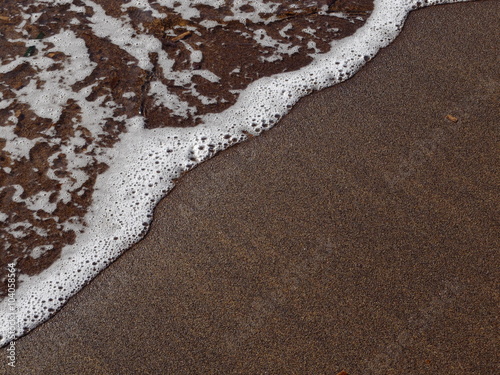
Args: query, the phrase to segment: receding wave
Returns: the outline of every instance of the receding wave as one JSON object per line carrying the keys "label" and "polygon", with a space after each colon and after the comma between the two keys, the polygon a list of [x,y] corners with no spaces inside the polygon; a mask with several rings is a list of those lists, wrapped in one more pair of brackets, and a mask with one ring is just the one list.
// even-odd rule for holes
{"label": "receding wave", "polygon": [[89,281],[147,232],[155,204],[173,188],[176,179],[196,165],[228,147],[270,129],[302,96],[348,79],[397,36],[409,12],[421,6],[458,1],[376,0],[261,1],[257,0],[131,0],[127,2],[96,0],[33,0],[8,3],[0,22],[2,57],[0,67],[0,231],[0,260],[0,346],[20,336],[48,318]]}

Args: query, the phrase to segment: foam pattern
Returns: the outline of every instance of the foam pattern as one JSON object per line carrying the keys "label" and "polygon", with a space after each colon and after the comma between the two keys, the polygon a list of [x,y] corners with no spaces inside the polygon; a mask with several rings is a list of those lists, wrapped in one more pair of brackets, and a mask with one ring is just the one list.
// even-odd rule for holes
{"label": "foam pattern", "polygon": [[[143,118],[139,116],[127,120],[128,132],[123,135],[119,143],[109,150],[106,157],[111,167],[96,180],[93,203],[85,218],[87,226],[83,232],[78,234],[75,244],[64,248],[60,258],[45,271],[33,277],[21,277],[19,287],[16,292],[15,328],[13,332],[7,298],[0,302],[0,345],[4,345],[27,332],[46,320],[87,283],[121,254],[145,235],[150,223],[154,207],[174,186],[175,179],[196,165],[230,146],[248,139],[249,135],[257,135],[270,128],[278,122],[300,98],[316,90],[320,90],[346,80],[354,74],[382,48],[388,45],[398,35],[409,12],[419,7],[436,4],[459,2],[452,0],[419,1],[415,0],[375,0],[375,8],[367,22],[351,36],[332,43],[331,52],[316,55],[313,62],[298,71],[280,74],[258,80],[248,86],[241,94],[235,105],[220,113],[205,115],[202,124],[192,128],[173,128],[145,129]],[[178,0],[177,5],[190,17],[188,2]],[[130,46],[131,53],[140,53],[138,45]],[[131,4],[139,6],[148,2],[135,0]],[[61,3],[71,3],[66,0],[57,0]],[[71,38],[70,33],[60,36]],[[161,0],[167,4],[174,1]],[[111,30],[100,30],[105,34]]]}

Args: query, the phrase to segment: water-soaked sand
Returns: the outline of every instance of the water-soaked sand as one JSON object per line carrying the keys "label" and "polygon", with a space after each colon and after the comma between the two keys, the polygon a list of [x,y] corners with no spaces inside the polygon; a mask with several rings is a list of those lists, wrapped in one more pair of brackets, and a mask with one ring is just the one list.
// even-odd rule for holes
{"label": "water-soaked sand", "polygon": [[[373,0],[310,0],[298,2],[280,1],[276,7],[241,13],[241,2],[227,1],[217,9],[201,4],[190,4],[197,17],[153,2],[154,6],[165,18],[157,18],[145,3],[128,2],[127,8],[122,0],[99,0],[82,9],[82,2],[38,2],[3,1],[0,13],[0,46],[3,55],[0,70],[0,203],[0,238],[5,248],[0,255],[0,299],[7,295],[7,264],[15,262],[19,274],[32,276],[40,274],[56,262],[62,262],[64,248],[84,246],[78,234],[89,230],[88,214],[95,208],[98,176],[117,163],[104,156],[120,144],[119,139],[132,130],[130,121],[140,115],[144,128],[192,127],[207,120],[202,115],[220,113],[237,102],[241,92],[254,81],[280,73],[296,71],[308,65],[313,60],[310,53],[328,53],[332,41],[351,35],[366,22],[373,8]],[[114,23],[115,33],[107,34],[107,22]],[[28,46],[37,39],[48,46]],[[127,28],[119,19],[126,19]]]}
{"label": "water-soaked sand", "polygon": [[[350,81],[303,99],[273,131],[226,151],[187,174],[157,209],[150,234],[68,302],[56,316],[17,342],[17,374],[175,374],[206,373],[333,374],[345,370],[350,374],[495,373],[495,318],[499,301],[495,281],[498,277],[498,98],[498,1],[485,1],[429,8],[412,13],[401,35]],[[6,372],[6,359],[1,360],[0,374]]]}

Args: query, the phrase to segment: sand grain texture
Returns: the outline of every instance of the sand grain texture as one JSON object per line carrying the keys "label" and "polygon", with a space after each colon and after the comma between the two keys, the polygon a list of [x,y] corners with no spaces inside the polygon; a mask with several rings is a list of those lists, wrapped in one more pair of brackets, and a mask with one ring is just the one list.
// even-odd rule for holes
{"label": "sand grain texture", "polygon": [[44,374],[336,374],[344,370],[349,374],[497,374],[495,347],[498,307],[498,159],[498,33],[499,3],[494,0],[427,8],[411,14],[401,35],[349,81],[305,98],[273,130],[224,152],[187,174],[158,206],[150,234],[70,300],[56,316],[17,342],[18,368],[11,372],[1,362],[0,373]]}

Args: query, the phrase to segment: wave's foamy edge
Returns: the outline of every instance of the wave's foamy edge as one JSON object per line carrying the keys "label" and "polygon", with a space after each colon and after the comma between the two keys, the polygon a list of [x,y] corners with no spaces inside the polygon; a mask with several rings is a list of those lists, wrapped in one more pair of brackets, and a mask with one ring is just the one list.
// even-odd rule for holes
{"label": "wave's foamy edge", "polygon": [[354,35],[332,43],[331,52],[317,56],[312,63],[299,71],[281,74],[261,79],[250,85],[240,96],[236,104],[222,113],[206,116],[203,124],[193,128],[169,128],[145,130],[141,118],[132,119],[132,126],[111,152],[112,165],[96,182],[93,204],[85,218],[89,225],[84,233],[78,236],[75,244],[64,248],[60,259],[41,274],[23,280],[16,292],[16,310],[13,315],[6,297],[0,304],[0,347],[24,334],[46,320],[72,296],[122,253],[141,238],[150,222],[151,214],[156,204],[174,185],[174,180],[184,172],[229,146],[247,139],[249,134],[256,135],[271,127],[303,96],[313,91],[322,89],[344,81],[354,74],[381,49],[391,43],[399,33],[408,13],[420,6],[469,1],[463,0],[375,0],[375,8],[370,18]]}

